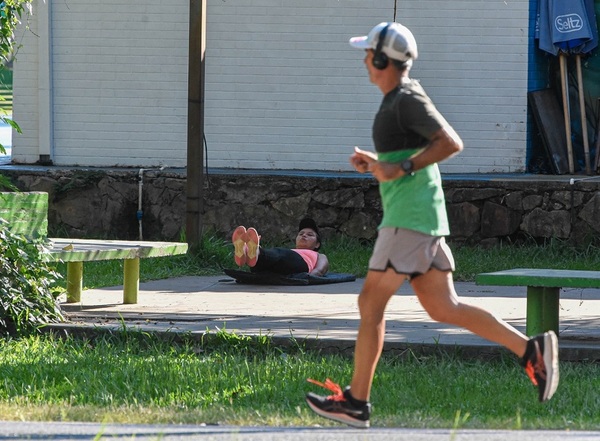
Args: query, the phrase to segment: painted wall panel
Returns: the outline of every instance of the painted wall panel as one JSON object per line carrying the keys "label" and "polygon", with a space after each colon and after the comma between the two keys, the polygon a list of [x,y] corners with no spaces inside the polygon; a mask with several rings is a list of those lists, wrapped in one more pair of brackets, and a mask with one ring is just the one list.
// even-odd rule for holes
{"label": "painted wall panel", "polygon": [[[362,52],[348,46],[350,36],[366,34],[377,22],[393,20],[394,0],[226,0],[208,0],[205,117],[208,166],[231,168],[334,170],[351,170],[347,159],[354,145],[371,148],[371,122],[382,97],[378,89],[368,82]],[[71,2],[48,0],[51,16],[51,49],[53,145],[52,158],[56,165],[153,167],[162,166],[185,167],[187,146],[187,77],[188,1],[133,0],[129,2],[82,0]],[[527,0],[490,2],[485,0],[431,1],[397,1],[397,20],[411,28],[418,40],[420,55],[412,71],[465,142],[465,152],[441,165],[447,173],[516,172],[525,170],[529,4]],[[34,90],[39,85],[37,40],[35,15],[28,21],[32,31],[22,30],[22,46],[15,67],[15,118],[27,133],[14,139],[13,160],[29,163],[39,160],[37,100]]]}

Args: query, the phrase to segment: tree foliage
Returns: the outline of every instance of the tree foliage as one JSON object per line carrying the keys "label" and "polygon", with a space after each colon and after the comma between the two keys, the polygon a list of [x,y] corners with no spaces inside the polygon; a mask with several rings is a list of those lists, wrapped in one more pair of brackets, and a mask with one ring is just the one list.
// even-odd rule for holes
{"label": "tree foliage", "polygon": [[14,38],[14,31],[20,22],[24,12],[31,13],[31,4],[30,0],[0,0],[0,64],[3,66],[7,65],[11,60],[14,48],[15,39]]}
{"label": "tree foliage", "polygon": [[[59,276],[48,267],[40,258],[40,244],[34,243],[12,233],[5,222],[0,218],[0,335],[11,331],[20,333],[29,332],[44,324],[63,320],[61,310],[51,289],[52,285]],[[0,69],[6,69],[15,54],[15,30],[24,15],[32,13],[32,5],[30,0],[0,0]],[[0,113],[0,120],[9,125],[20,134],[22,129],[11,119]],[[15,189],[6,177],[0,176],[0,189],[5,188]],[[0,144],[0,152],[6,153],[4,147]]]}
{"label": "tree foliage", "polygon": [[6,221],[0,218],[0,336],[10,334],[25,334],[30,333],[49,323],[64,321],[60,306],[57,300],[58,293],[52,288],[61,276],[51,269],[41,258],[41,243],[31,241],[22,236],[14,234],[9,228]]}
{"label": "tree foliage", "polygon": [[[14,53],[15,45],[14,31],[20,23],[24,13],[32,13],[32,6],[30,0],[0,0],[0,69],[5,69],[12,59]],[[21,132],[20,126],[11,119],[0,113],[0,121],[9,125],[20,134]],[[0,176],[0,185],[7,187],[11,187],[6,179]],[[0,153],[6,153],[4,146],[0,143]]]}

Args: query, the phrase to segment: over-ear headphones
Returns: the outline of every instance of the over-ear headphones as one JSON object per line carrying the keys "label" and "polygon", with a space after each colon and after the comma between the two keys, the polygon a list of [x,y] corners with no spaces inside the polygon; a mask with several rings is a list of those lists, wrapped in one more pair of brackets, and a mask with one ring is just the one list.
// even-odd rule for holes
{"label": "over-ear headphones", "polygon": [[379,34],[378,41],[373,57],[372,62],[373,65],[376,69],[381,70],[385,69],[388,65],[389,61],[388,57],[382,50],[385,38],[388,28],[391,24],[387,24],[381,31]]}

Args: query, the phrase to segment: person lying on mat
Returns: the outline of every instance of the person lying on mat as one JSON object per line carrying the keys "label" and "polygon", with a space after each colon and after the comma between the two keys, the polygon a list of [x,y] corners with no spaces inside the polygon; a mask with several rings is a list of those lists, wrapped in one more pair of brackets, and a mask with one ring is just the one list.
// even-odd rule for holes
{"label": "person lying on mat", "polygon": [[321,245],[321,239],[318,227],[313,219],[305,218],[300,221],[298,233],[296,237],[296,248],[292,249],[280,247],[270,248],[264,248],[260,246],[260,236],[255,228],[246,228],[240,225],[233,231],[232,242],[234,246],[234,257],[236,264],[240,267],[246,264],[250,267],[250,272],[270,272],[284,275],[300,273],[307,273],[317,276],[323,276],[328,272],[329,264],[326,255],[318,252]]}

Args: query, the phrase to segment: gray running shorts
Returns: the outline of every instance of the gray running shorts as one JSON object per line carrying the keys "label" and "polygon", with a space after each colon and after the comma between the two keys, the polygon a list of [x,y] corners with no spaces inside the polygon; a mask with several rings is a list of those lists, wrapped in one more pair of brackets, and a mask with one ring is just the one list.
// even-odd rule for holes
{"label": "gray running shorts", "polygon": [[400,274],[405,274],[412,277],[426,273],[429,269],[434,268],[443,271],[454,271],[455,263],[450,249],[446,243],[444,237],[431,236],[412,230],[397,228],[381,228],[379,232],[369,264],[369,270],[378,271],[385,271],[390,267]]}

